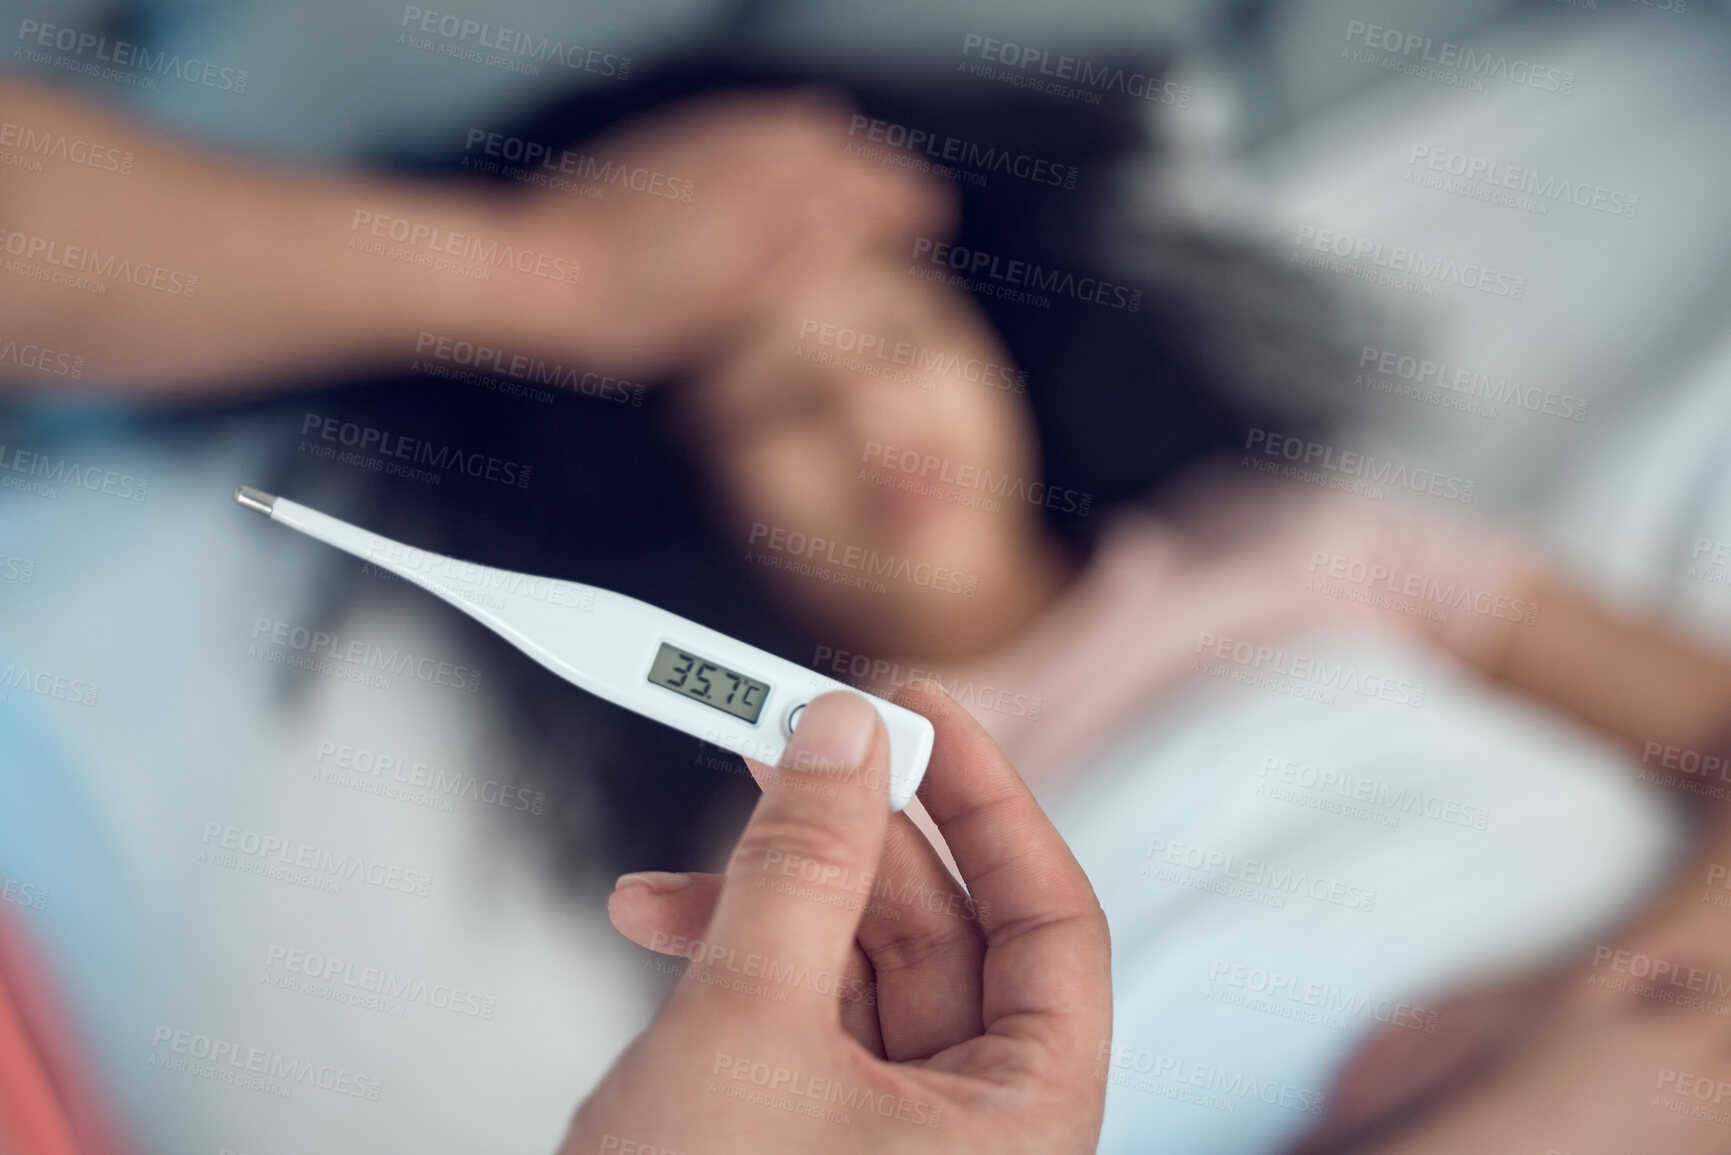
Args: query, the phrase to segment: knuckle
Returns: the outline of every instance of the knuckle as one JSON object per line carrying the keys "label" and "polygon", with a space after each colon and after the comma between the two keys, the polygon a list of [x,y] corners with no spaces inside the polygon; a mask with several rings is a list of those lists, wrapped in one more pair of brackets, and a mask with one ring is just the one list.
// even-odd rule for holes
{"label": "knuckle", "polygon": [[839,864],[856,861],[862,856],[855,837],[835,826],[809,817],[790,815],[761,815],[753,821],[742,836],[734,852],[734,863],[749,870],[759,870],[772,852]]}
{"label": "knuckle", "polygon": [[872,942],[867,953],[874,969],[878,974],[915,969],[930,961],[952,958],[959,953],[972,954],[982,949],[977,929],[971,923],[945,927],[928,927],[896,933]]}

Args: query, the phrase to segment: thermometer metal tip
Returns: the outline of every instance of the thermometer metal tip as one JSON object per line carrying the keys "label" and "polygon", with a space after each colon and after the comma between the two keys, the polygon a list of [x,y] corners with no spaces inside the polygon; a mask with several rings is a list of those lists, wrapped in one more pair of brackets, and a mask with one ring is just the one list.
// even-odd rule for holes
{"label": "thermometer metal tip", "polygon": [[234,496],[237,503],[269,517],[273,513],[276,496],[250,486],[242,485],[236,488]]}

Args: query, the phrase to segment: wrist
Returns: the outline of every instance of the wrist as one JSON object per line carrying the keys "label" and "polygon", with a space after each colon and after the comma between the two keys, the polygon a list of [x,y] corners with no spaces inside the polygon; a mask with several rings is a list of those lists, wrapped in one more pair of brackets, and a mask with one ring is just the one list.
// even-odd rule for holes
{"label": "wrist", "polygon": [[[510,195],[429,182],[346,178],[322,184],[298,209],[303,223],[289,244],[302,248],[303,264],[318,280],[296,288],[309,299],[323,301],[316,331],[332,334],[343,358],[403,369],[437,342],[466,342],[547,357],[577,310],[575,289],[582,272],[579,260],[537,226],[535,206]],[[307,250],[329,259],[303,260]]]}
{"label": "wrist", "polygon": [[401,294],[385,301],[381,329],[391,334],[397,350],[411,353],[441,341],[467,341],[509,354],[568,360],[584,343],[585,320],[590,314],[584,302],[586,263],[569,243],[570,228],[550,228],[540,202],[506,195],[438,188],[414,191],[407,202],[385,198],[383,207],[349,222],[358,244],[375,263],[394,263],[407,274]]}

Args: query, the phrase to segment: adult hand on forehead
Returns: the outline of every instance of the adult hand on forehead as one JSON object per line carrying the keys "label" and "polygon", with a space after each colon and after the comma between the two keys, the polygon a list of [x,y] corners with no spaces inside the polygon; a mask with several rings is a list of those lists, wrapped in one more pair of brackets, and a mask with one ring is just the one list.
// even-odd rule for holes
{"label": "adult hand on forehead", "polygon": [[[572,187],[509,188],[499,184],[269,166],[175,139],[51,86],[0,75],[0,105],[50,135],[104,141],[137,169],[123,181],[92,180],[88,166],[63,165],[35,173],[0,165],[0,201],[10,219],[31,221],[30,244],[68,236],[86,253],[122,252],[158,270],[161,292],[69,296],[39,293],[30,278],[0,278],[0,312],[10,331],[50,349],[79,350],[86,382],[141,395],[232,395],[299,385],[337,369],[401,371],[409,354],[524,373],[539,358],[602,376],[650,377],[692,367],[774,301],[784,301],[812,264],[861,249],[907,252],[915,235],[947,236],[956,208],[943,183],[847,151],[854,114],[818,91],[715,92],[652,111],[568,149],[473,130],[469,160],[502,165],[516,180],[569,180]],[[43,369],[0,364],[0,386],[42,380]]]}
{"label": "adult hand on forehead", "polygon": [[828,694],[808,706],[779,768],[761,775],[765,790],[723,876],[625,876],[609,907],[616,925],[636,942],[691,958],[684,978],[652,1025],[628,1049],[576,1114],[565,1153],[654,1149],[682,1154],[778,1151],[1084,1152],[1095,1149],[1106,1090],[1098,1056],[1110,1033],[1109,948],[1105,920],[1084,873],[1003,755],[965,712],[934,688],[904,689],[897,701],[932,718],[937,740],[920,796],[950,847],[971,895],[963,893],[911,820],[887,812],[888,743],[875,709],[855,694]]}
{"label": "adult hand on forehead", "polygon": [[641,189],[608,182],[602,200],[576,199],[567,191],[539,195],[523,222],[543,246],[575,253],[582,267],[569,300],[542,295],[533,306],[550,332],[564,330],[579,363],[645,376],[689,367],[790,287],[811,264],[844,250],[882,248],[903,252],[917,235],[947,235],[955,214],[953,199],[939,182],[847,152],[851,113],[836,100],[814,90],[796,92],[738,92],[702,97],[645,116],[577,149],[621,170],[643,173]]}

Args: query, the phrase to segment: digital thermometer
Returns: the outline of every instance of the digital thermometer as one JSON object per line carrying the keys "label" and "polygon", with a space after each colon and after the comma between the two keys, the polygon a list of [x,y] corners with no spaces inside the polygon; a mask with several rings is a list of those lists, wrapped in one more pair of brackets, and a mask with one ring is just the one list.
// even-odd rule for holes
{"label": "digital thermometer", "polygon": [[[771,765],[776,765],[806,703],[829,691],[861,691],[635,598],[578,583],[523,574],[457,560],[399,543],[284,498],[241,485],[235,492],[237,502],[308,536],[345,551],[438,596],[493,630],[553,672],[597,696],[708,742]],[[887,788],[890,809],[900,811],[912,799],[927,767],[935,736],[927,718],[874,696],[862,694],[879,711],[889,737],[889,782],[867,784]]]}

